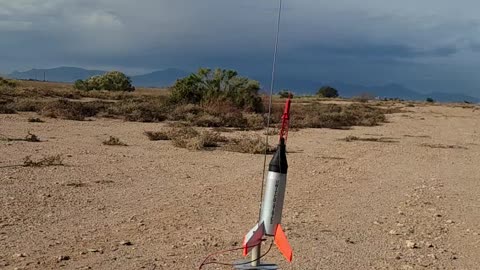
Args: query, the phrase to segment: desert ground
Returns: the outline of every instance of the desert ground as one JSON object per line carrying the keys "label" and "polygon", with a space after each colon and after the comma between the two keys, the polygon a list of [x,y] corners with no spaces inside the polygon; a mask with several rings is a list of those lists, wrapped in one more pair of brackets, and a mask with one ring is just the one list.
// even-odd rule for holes
{"label": "desert ground", "polygon": [[[46,123],[30,123],[26,120],[35,113],[0,114],[0,135],[21,139],[29,132],[37,134],[42,142],[0,141],[0,269],[196,269],[208,254],[225,249],[239,247],[244,235],[257,221],[264,156],[230,152],[221,150],[193,151],[174,147],[169,141],[149,141],[142,132],[162,129],[164,123],[140,123],[100,118],[82,122],[41,117]],[[277,263],[283,269],[480,269],[480,110],[471,107],[423,105],[410,108],[405,112],[388,115],[388,123],[373,127],[354,127],[348,130],[304,129],[290,132],[287,146],[289,169],[283,224],[294,251],[294,261],[288,264],[274,247],[266,257],[267,261]],[[63,157],[63,166],[23,167],[24,157],[29,156],[34,160],[59,154]],[[111,135],[117,136],[129,146],[108,146],[101,143]],[[241,250],[217,257],[218,261],[231,262],[241,259]],[[226,266],[207,265],[202,269],[232,269]],[[371,139],[345,142],[347,136]],[[270,244],[267,239],[263,251]]]}

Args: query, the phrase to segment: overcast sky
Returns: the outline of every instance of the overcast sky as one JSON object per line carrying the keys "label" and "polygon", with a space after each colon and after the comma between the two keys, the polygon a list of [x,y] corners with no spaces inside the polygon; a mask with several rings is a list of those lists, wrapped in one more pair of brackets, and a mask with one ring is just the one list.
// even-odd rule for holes
{"label": "overcast sky", "polygon": [[[244,74],[261,77],[269,76],[278,0],[46,0],[0,0],[0,72],[8,73],[16,69],[44,68],[69,65],[90,68],[119,69],[132,74],[172,67],[193,70],[200,66],[235,68]],[[477,91],[480,79],[476,73],[480,71],[480,0],[406,0],[402,1],[384,0],[284,0],[285,9],[283,15],[279,62],[279,73],[298,79],[366,84],[400,83],[421,91],[454,90],[480,96]]]}

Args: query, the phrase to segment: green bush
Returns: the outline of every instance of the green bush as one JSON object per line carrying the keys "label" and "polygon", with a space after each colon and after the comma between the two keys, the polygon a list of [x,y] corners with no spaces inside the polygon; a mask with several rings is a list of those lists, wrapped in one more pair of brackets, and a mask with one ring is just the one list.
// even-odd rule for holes
{"label": "green bush", "polygon": [[319,97],[330,98],[334,98],[339,97],[339,93],[338,92],[335,88],[328,86],[323,86],[318,90],[317,95],[321,96]]}
{"label": "green bush", "polygon": [[172,89],[171,96],[171,101],[176,104],[180,103],[189,104],[201,104],[215,102],[230,102],[234,107],[256,112],[260,112],[264,109],[261,98],[258,94],[260,87],[258,82],[244,77],[239,77],[237,72],[233,70],[229,70],[217,69],[213,70],[205,68],[201,68],[197,73],[194,73],[182,79],[177,80]]}
{"label": "green bush", "polygon": [[74,84],[75,89],[87,91],[94,90],[124,91],[131,92],[135,90],[131,83],[131,79],[124,74],[120,72],[116,71],[112,71],[102,75],[93,76],[84,81],[82,80],[77,80]]}

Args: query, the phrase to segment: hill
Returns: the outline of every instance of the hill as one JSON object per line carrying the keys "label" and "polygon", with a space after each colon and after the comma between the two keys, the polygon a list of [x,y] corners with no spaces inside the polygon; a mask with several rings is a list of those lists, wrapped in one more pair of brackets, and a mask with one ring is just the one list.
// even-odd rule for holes
{"label": "hill", "polygon": [[[59,68],[45,69],[33,69],[23,72],[16,71],[7,76],[11,77],[11,78],[27,80],[43,80],[45,74],[46,81],[61,82],[73,82],[79,79],[83,80],[96,75],[100,75],[105,73],[108,71],[100,70],[90,70],[74,67],[57,67]],[[162,87],[171,85],[179,78],[187,76],[190,72],[178,69],[171,68],[166,70],[155,71],[147,74],[135,76],[130,76],[134,85],[136,86],[151,87]]]}
{"label": "hill", "polygon": [[[277,89],[291,89],[298,94],[314,94],[318,88],[324,85],[330,85],[338,89],[341,95],[345,97],[352,97],[367,93],[380,98],[398,98],[406,100],[425,100],[428,96],[439,102],[460,102],[467,101],[475,103],[480,103],[480,98],[460,93],[455,93],[433,92],[427,94],[409,88],[403,85],[394,83],[382,85],[368,86],[335,81],[336,82],[326,83],[314,80],[299,79],[287,74],[279,74],[277,81]],[[14,71],[9,77],[20,79],[34,79],[43,80],[43,75],[46,74],[46,80],[56,82],[73,82],[79,79],[85,79],[92,76],[104,74],[107,71],[99,70],[90,70],[74,67],[60,67],[51,69],[34,69],[23,72]],[[134,85],[138,87],[163,87],[172,85],[179,78],[187,76],[191,72],[180,69],[170,68],[169,69],[161,70],[142,75],[130,76]],[[250,77],[260,81],[266,90],[269,84],[270,78],[251,75]]]}
{"label": "hill", "polygon": [[73,82],[79,79],[84,79],[88,78],[92,76],[99,75],[106,73],[106,71],[98,70],[88,70],[80,68],[74,67],[57,67],[59,68],[45,69],[33,69],[23,72],[15,71],[9,75],[9,77],[27,80],[31,79],[36,80],[43,80],[45,74],[46,81],[63,82]]}
{"label": "hill", "polygon": [[190,74],[190,72],[178,69],[171,68],[160,71],[157,71],[143,75],[133,76],[131,77],[133,84],[137,86],[152,87],[161,87],[170,86],[174,84],[177,79],[184,77]]}

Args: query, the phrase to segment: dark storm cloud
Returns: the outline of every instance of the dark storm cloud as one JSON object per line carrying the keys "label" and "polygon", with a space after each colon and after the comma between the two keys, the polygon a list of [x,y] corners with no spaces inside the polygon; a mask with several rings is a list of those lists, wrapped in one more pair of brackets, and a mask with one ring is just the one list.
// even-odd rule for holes
{"label": "dark storm cloud", "polygon": [[[113,0],[0,0],[0,58],[0,72],[37,67],[50,67],[60,65],[75,65],[93,68],[98,67],[109,67],[127,70],[151,70],[160,68],[175,67],[193,70],[200,66],[218,66],[236,68],[246,74],[252,74],[258,77],[268,77],[271,59],[277,0],[202,0],[141,0],[137,1]],[[435,87],[432,78],[450,76],[452,81],[466,80],[454,72],[448,73],[448,66],[453,70],[466,69],[480,65],[477,55],[480,50],[480,24],[476,11],[480,6],[480,2],[470,0],[456,1],[436,0],[414,1],[355,0],[335,1],[301,0],[285,0],[280,49],[279,70],[305,80],[322,79],[340,79],[353,82],[421,81],[428,74],[430,87]],[[447,71],[438,72],[435,66],[447,66]],[[468,85],[475,85],[476,77],[468,79]]]}

